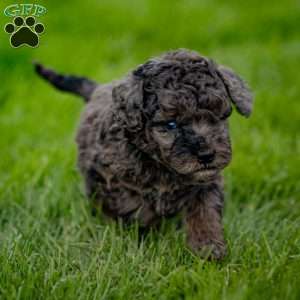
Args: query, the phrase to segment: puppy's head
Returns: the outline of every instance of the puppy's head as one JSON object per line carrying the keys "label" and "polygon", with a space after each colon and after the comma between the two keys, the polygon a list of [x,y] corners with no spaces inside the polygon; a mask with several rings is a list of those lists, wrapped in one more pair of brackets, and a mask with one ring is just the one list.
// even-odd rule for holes
{"label": "puppy's head", "polygon": [[212,61],[193,52],[185,50],[178,50],[166,54],[158,58],[151,60],[140,66],[113,90],[113,96],[117,109],[119,119],[125,128],[129,139],[143,151],[169,168],[180,174],[189,176],[193,179],[199,181],[206,181],[215,177],[221,169],[229,164],[231,157],[231,150],[227,119],[230,115],[232,102],[242,115],[249,116],[252,109],[252,97],[244,82],[231,70],[217,64]]}

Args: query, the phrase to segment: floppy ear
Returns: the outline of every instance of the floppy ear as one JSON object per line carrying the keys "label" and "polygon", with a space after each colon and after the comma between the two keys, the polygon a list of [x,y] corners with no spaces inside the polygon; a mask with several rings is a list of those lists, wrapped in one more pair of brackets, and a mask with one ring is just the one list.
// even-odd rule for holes
{"label": "floppy ear", "polygon": [[219,64],[218,69],[219,75],[224,83],[230,98],[234,104],[239,113],[247,117],[249,117],[252,111],[253,98],[251,93],[248,87],[244,81],[236,74],[230,69]]}
{"label": "floppy ear", "polygon": [[114,87],[112,93],[113,100],[116,106],[118,115],[117,114],[118,120],[122,122],[126,129],[132,132],[137,132],[143,128],[142,112],[143,92],[143,83],[141,79],[131,74],[123,80]]}

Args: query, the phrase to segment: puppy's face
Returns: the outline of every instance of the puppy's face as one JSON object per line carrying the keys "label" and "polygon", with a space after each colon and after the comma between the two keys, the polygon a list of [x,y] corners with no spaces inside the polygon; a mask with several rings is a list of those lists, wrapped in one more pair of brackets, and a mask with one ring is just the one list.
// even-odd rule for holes
{"label": "puppy's face", "polygon": [[214,178],[220,170],[227,166],[231,159],[231,150],[227,119],[231,113],[231,103],[233,102],[239,112],[246,116],[250,116],[252,100],[250,93],[242,80],[230,70],[218,65],[194,52],[179,50],[167,54],[157,59],[151,60],[134,71],[131,77],[113,91],[113,97],[117,106],[118,114],[134,143],[142,150],[169,168],[180,174],[188,176],[197,181],[207,181]]}
{"label": "puppy's face", "polygon": [[[148,124],[145,130],[148,142],[151,146],[152,152],[162,163],[180,174],[187,175],[196,180],[201,181],[207,181],[214,178],[219,171],[229,164],[231,157],[231,149],[228,131],[227,121],[222,119],[212,111],[207,109],[196,109],[192,106],[183,107],[182,100],[177,110],[166,111],[163,109],[158,109],[153,118]],[[164,103],[166,99],[171,100],[166,97],[162,97],[159,102]],[[174,98],[172,102],[176,105],[176,101]]]}

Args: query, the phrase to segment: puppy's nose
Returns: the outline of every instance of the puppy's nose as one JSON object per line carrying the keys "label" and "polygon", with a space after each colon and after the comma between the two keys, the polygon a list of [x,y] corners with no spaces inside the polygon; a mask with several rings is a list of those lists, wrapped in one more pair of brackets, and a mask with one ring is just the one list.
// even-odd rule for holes
{"label": "puppy's nose", "polygon": [[213,152],[208,152],[204,153],[199,153],[198,155],[198,159],[203,163],[210,163],[214,160],[215,156],[215,153]]}

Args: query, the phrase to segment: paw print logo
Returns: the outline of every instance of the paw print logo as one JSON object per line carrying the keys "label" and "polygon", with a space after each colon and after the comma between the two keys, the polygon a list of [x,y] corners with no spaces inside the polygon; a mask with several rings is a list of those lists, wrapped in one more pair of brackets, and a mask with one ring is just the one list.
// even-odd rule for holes
{"label": "paw print logo", "polygon": [[39,43],[39,35],[43,33],[45,28],[42,23],[36,23],[35,17],[30,16],[25,19],[19,16],[14,19],[13,23],[9,23],[5,25],[5,32],[11,35],[10,40],[11,46],[16,48],[23,45],[27,45],[31,47],[37,47]]}

